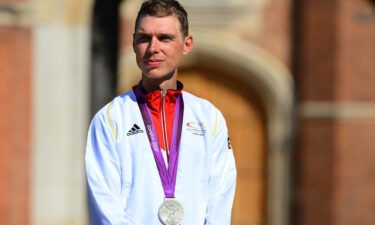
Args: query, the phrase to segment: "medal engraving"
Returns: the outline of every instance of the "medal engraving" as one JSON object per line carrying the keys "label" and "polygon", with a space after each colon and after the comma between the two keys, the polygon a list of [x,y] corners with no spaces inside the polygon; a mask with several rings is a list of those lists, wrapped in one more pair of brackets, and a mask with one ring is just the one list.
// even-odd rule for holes
{"label": "medal engraving", "polygon": [[164,202],[159,208],[159,217],[161,221],[164,225],[180,225],[183,219],[184,213],[184,211],[180,203],[173,198],[166,198]]}

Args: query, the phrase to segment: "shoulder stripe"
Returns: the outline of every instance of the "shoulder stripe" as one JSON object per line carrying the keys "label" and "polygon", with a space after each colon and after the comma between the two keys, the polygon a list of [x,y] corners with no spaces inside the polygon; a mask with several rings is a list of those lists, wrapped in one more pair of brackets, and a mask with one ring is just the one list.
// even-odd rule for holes
{"label": "shoulder stripe", "polygon": [[117,139],[117,134],[113,125],[110,115],[110,109],[113,101],[109,103],[107,109],[107,118],[109,122],[112,133],[116,141]]}
{"label": "shoulder stripe", "polygon": [[218,120],[218,112],[216,109],[215,123],[214,128],[212,134],[213,137],[216,133]]}

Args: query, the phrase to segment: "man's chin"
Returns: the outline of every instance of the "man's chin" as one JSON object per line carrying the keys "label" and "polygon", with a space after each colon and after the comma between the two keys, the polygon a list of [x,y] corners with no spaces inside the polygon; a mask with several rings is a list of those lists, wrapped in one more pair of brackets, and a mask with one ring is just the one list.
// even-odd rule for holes
{"label": "man's chin", "polygon": [[145,74],[144,73],[143,78],[156,80],[160,80],[164,79],[165,75],[157,74]]}
{"label": "man's chin", "polygon": [[174,70],[170,72],[166,72],[153,70],[154,71],[147,71],[147,73],[143,73],[143,78],[149,79],[162,80],[167,80],[174,76],[175,71],[176,70]]}

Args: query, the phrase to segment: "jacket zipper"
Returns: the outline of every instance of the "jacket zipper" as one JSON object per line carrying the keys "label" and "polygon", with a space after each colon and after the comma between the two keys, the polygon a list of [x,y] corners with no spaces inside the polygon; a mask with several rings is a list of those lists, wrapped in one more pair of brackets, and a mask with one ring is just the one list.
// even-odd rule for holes
{"label": "jacket zipper", "polygon": [[168,143],[167,128],[166,123],[165,106],[165,98],[167,91],[168,90],[161,90],[161,97],[162,95],[161,102],[161,111],[162,115],[161,117],[163,138],[164,144],[165,149],[167,157],[167,160],[169,160],[169,148]]}

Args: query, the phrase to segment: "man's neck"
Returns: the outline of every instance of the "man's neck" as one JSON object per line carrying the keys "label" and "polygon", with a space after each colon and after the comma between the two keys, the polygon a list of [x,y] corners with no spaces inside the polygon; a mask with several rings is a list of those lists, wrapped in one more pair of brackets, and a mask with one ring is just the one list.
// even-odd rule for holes
{"label": "man's neck", "polygon": [[143,76],[141,84],[145,91],[148,92],[155,90],[159,90],[166,91],[166,90],[171,89],[176,90],[177,88],[177,73],[168,79],[156,79],[148,78],[145,76]]}

